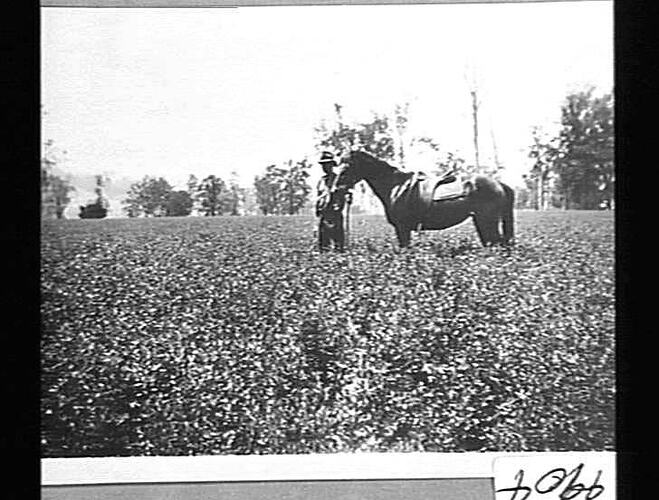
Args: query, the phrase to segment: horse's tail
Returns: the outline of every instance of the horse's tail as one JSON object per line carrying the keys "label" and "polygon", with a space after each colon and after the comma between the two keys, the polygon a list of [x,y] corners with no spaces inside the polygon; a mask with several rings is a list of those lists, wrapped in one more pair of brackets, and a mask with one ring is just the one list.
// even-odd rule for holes
{"label": "horse's tail", "polygon": [[514,190],[504,183],[501,183],[505,194],[505,198],[502,216],[503,244],[512,244],[514,241],[514,210],[515,194]]}

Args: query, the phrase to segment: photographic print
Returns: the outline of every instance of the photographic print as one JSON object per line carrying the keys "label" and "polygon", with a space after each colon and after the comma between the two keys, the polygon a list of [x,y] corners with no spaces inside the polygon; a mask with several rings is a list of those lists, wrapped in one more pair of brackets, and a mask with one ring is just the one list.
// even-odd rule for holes
{"label": "photographic print", "polygon": [[585,1],[552,3],[263,6],[228,8],[41,8],[41,449],[43,458],[333,454],[337,453],[615,451],[615,367],[613,2]]}

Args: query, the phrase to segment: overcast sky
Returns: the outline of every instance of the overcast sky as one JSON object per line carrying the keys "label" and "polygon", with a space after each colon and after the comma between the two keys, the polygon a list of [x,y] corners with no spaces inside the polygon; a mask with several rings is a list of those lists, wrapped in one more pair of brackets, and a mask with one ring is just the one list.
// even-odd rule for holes
{"label": "overcast sky", "polygon": [[[76,175],[104,173],[113,178],[159,175],[182,187],[189,174],[227,176],[234,169],[246,185],[269,164],[315,156],[313,128],[323,119],[333,120],[334,103],[342,103],[346,121],[367,120],[370,112],[392,113],[396,103],[410,102],[409,136],[432,136],[443,148],[473,160],[471,108],[466,77],[477,77],[482,106],[479,114],[482,155],[489,162],[494,135],[500,161],[508,167],[504,178],[516,185],[529,163],[526,154],[533,126],[541,126],[550,133],[557,131],[562,100],[568,92],[592,84],[602,92],[613,90],[613,5],[612,1],[514,4],[270,7],[226,9],[92,9],[42,8],[42,74],[43,136],[67,152],[61,169]],[[411,155],[409,168],[428,169],[423,156]]]}

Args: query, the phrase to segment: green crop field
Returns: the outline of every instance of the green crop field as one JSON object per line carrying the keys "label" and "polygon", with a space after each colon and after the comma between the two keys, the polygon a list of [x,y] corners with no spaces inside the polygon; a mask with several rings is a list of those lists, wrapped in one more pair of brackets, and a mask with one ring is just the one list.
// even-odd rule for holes
{"label": "green crop field", "polygon": [[614,232],[611,212],[519,212],[516,223],[518,245],[512,248],[481,248],[470,221],[452,229],[415,235],[412,250],[399,252],[393,247],[393,228],[378,216],[354,216],[352,221],[350,254],[318,254],[314,245],[315,220],[305,217],[227,217],[49,221],[42,224],[41,379],[42,454],[46,457],[83,456],[308,453],[351,451],[475,451],[614,450],[615,384]]}

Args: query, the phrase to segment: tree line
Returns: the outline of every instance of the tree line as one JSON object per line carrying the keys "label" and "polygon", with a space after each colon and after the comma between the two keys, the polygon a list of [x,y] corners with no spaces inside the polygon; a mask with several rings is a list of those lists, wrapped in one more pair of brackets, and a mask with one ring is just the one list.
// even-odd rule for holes
{"label": "tree line", "polygon": [[255,202],[260,212],[266,215],[283,214],[296,215],[307,202],[311,189],[307,182],[310,165],[306,159],[298,162],[289,161],[280,166],[273,164],[266,167],[263,175],[255,176],[253,190],[241,187],[236,172],[232,173],[230,179],[226,181],[215,175],[210,175],[199,181],[194,175],[190,175],[187,184],[187,190],[175,190],[164,177],[147,176],[132,185],[123,203],[126,214],[130,217],[144,216],[149,217],[198,215],[202,216],[243,215],[246,211],[244,206],[248,196],[254,192]]}
{"label": "tree line", "polygon": [[[524,185],[517,188],[517,208],[610,209],[614,207],[614,147],[613,98],[611,92],[598,97],[592,88],[567,95],[561,110],[561,127],[557,136],[549,136],[537,127],[532,131],[528,153],[534,164],[523,177]],[[312,189],[308,182],[313,164],[305,158],[266,166],[262,174],[255,177],[252,187],[246,189],[239,184],[237,175],[234,171],[226,181],[213,173],[200,180],[190,175],[185,189],[176,189],[163,177],[147,176],[131,185],[123,202],[123,210],[129,217],[198,216],[240,215],[257,211],[265,215],[295,215],[308,206]],[[315,129],[315,150],[332,150],[338,156],[355,149],[363,150],[405,169],[410,152],[426,151],[432,159],[429,170],[436,173],[451,170],[461,175],[484,174],[496,176],[505,168],[496,157],[494,166],[470,163],[454,151],[445,150],[433,137],[411,136],[407,132],[409,105],[397,105],[390,115],[374,113],[368,121],[347,124],[340,104],[334,104],[335,117],[329,123],[322,120]],[[74,189],[66,179],[53,174],[53,166],[60,161],[50,140],[42,157],[42,216],[46,218],[61,218]],[[103,179],[97,175],[97,200],[80,209],[80,217],[104,217],[107,212],[107,202],[102,195]],[[357,211],[368,195],[362,185],[361,196],[356,198]]]}
{"label": "tree line", "polygon": [[190,175],[187,184],[187,190],[176,190],[165,178],[148,176],[130,186],[127,196],[123,201],[123,209],[129,217],[187,216],[195,213],[206,216],[212,216],[228,214],[238,215],[238,207],[244,196],[244,191],[238,184],[234,173],[228,182],[215,175],[209,175],[200,181],[194,175]]}
{"label": "tree line", "polygon": [[586,90],[569,94],[561,109],[561,128],[557,135],[549,136],[536,127],[533,131],[529,155],[535,162],[524,178],[525,185],[518,195],[518,207],[545,210],[550,208],[573,209],[614,209],[614,186],[615,180],[614,157],[614,121],[613,98],[611,92],[597,97],[591,88]]}

